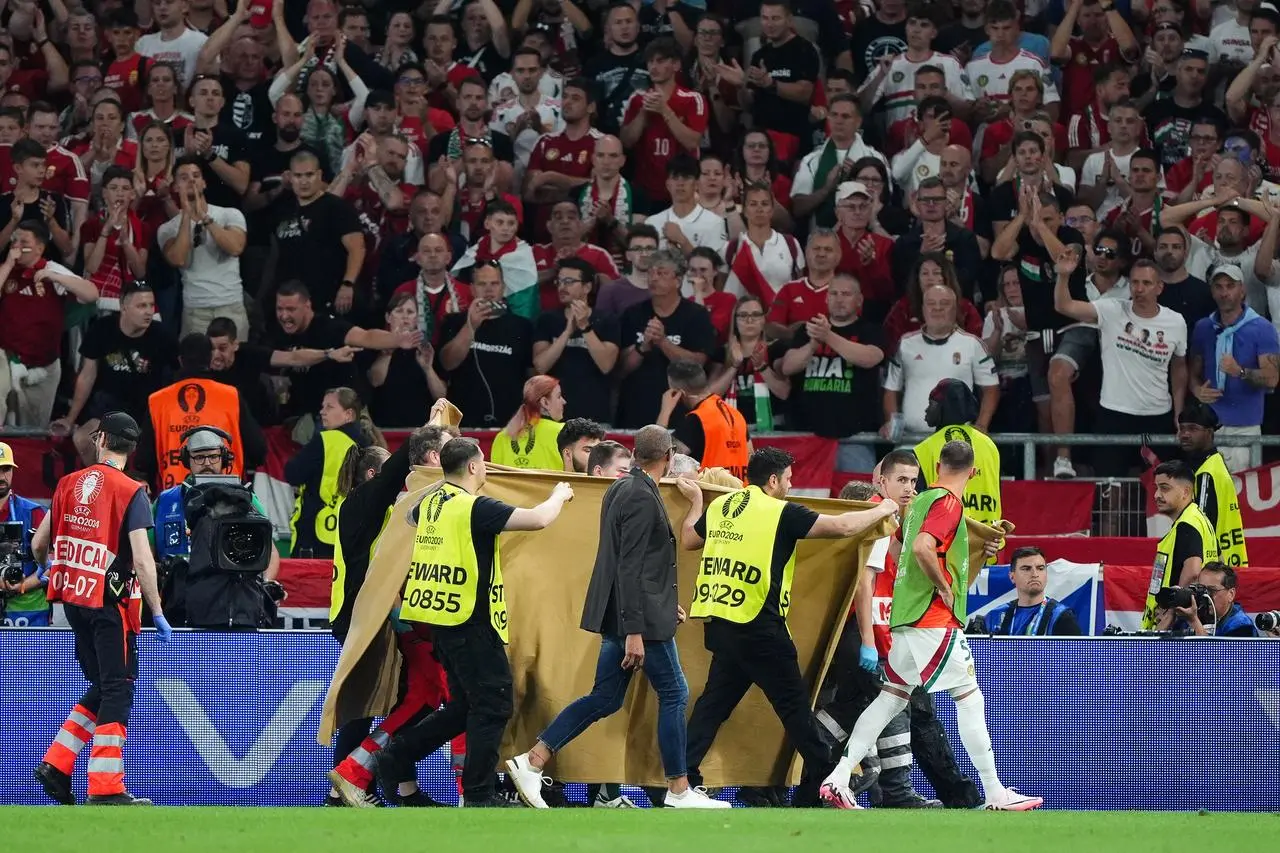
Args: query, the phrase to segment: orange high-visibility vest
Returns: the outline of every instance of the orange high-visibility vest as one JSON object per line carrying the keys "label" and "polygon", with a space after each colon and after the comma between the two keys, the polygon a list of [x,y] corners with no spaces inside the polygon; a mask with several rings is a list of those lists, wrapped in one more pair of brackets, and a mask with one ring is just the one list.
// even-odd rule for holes
{"label": "orange high-visibility vest", "polygon": [[154,434],[160,489],[167,489],[182,482],[190,473],[182,458],[182,435],[191,428],[201,426],[217,427],[232,437],[230,450],[234,454],[229,473],[243,479],[244,457],[239,426],[240,398],[237,388],[214,380],[201,378],[185,378],[150,394],[148,403]]}
{"label": "orange high-visibility vest", "polygon": [[709,395],[689,413],[701,421],[704,435],[704,448],[701,463],[703,468],[723,467],[745,483],[748,458],[748,434],[745,420],[738,410],[716,395]]}

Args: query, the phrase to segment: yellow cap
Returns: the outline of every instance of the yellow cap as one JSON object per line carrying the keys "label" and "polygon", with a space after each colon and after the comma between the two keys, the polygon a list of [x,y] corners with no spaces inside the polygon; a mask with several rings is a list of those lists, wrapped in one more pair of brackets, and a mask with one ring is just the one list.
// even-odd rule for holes
{"label": "yellow cap", "polygon": [[0,442],[0,467],[9,466],[16,468],[17,467],[12,450],[8,444]]}

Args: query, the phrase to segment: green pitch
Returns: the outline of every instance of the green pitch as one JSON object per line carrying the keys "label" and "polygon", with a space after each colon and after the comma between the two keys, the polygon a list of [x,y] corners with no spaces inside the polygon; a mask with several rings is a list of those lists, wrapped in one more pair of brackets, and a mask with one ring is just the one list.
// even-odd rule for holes
{"label": "green pitch", "polygon": [[170,853],[296,853],[331,851],[348,853],[408,853],[460,850],[494,853],[529,850],[539,853],[655,853],[659,851],[839,853],[895,847],[914,853],[1006,853],[1022,849],[1040,853],[1185,853],[1191,851],[1234,853],[1273,849],[1280,832],[1280,817],[1268,814],[1216,814],[1129,812],[1035,812],[1031,813],[921,812],[736,809],[731,812],[665,812],[575,809],[534,812],[529,810],[401,809],[376,810],[231,808],[2,808],[0,814],[5,837],[24,851],[116,853],[163,851]]}

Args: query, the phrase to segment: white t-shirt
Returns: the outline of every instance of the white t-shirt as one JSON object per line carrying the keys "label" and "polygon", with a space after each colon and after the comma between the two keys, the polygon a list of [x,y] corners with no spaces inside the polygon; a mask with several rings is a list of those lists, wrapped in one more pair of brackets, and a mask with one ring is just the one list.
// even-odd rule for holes
{"label": "white t-shirt", "polygon": [[[239,303],[244,298],[240,273],[239,258],[222,251],[206,230],[198,246],[193,246],[188,264],[180,269],[183,286],[183,304],[193,308],[211,308]],[[239,209],[210,205],[207,212],[220,227],[247,230],[245,217]],[[181,218],[180,214],[161,225],[155,237],[162,251],[165,244],[177,236]]]}
{"label": "white t-shirt", "polygon": [[[531,153],[542,134],[536,130],[526,127],[516,135],[511,134],[510,125],[528,110],[517,100],[513,100],[504,105],[494,108],[490,127],[492,131],[508,135],[512,140],[513,149],[521,171],[527,167]],[[563,131],[564,127],[560,101],[543,94],[535,109],[542,123],[543,129],[546,133],[557,134]]]}
{"label": "white t-shirt", "polygon": [[1169,387],[1169,365],[1173,357],[1185,357],[1187,346],[1186,320],[1177,311],[1161,306],[1155,318],[1143,318],[1134,313],[1131,301],[1101,299],[1093,304],[1099,319],[1100,348],[1103,373],[1100,400],[1101,406],[1112,411],[1138,416],[1158,416],[1171,412],[1172,398]]}
{"label": "white t-shirt", "polygon": [[[519,90],[510,72],[503,72],[495,77],[490,85],[488,93],[489,102],[493,110],[505,105],[518,97]],[[560,101],[562,97],[564,79],[560,74],[547,70],[539,80],[538,90],[544,97]]]}
{"label": "white t-shirt", "polygon": [[916,192],[920,183],[927,178],[937,176],[940,171],[940,157],[928,151],[921,140],[917,139],[910,147],[894,156],[892,163],[892,173],[895,182],[910,194]]}
{"label": "white t-shirt", "polygon": [[[772,286],[775,293],[789,282],[798,279],[805,268],[804,250],[797,245],[793,256],[792,248],[785,236],[774,230],[761,249],[744,232],[739,239],[736,252],[750,252],[757,268],[765,280]],[[724,258],[731,268],[723,290],[738,299],[748,292],[732,268],[732,259]],[[691,290],[684,295],[692,295]]]}
{"label": "white t-shirt", "polygon": [[1248,26],[1240,24],[1233,18],[1213,26],[1208,37],[1216,52],[1216,60],[1234,60],[1246,64],[1253,60],[1255,52],[1250,37]]}
{"label": "white t-shirt", "polygon": [[[1026,350],[1027,331],[1013,323],[1013,316],[1024,317],[1025,309],[1018,307],[1000,307],[999,314],[1003,323],[1000,351],[996,359],[996,371],[1001,378],[1015,379],[1025,377],[1028,373]],[[981,337],[985,340],[994,333],[996,312],[989,312],[985,317]]]}
{"label": "white t-shirt", "polygon": [[955,56],[934,51],[930,58],[917,62],[910,61],[904,53],[894,60],[887,73],[882,79],[876,93],[876,101],[882,101],[887,115],[886,120],[889,126],[899,120],[912,117],[915,104],[914,87],[916,73],[921,67],[932,65],[943,69],[946,89],[952,95],[963,100],[972,100],[972,94],[963,69]]}
{"label": "white t-shirt", "polygon": [[[1256,243],[1236,255],[1225,255],[1216,244],[1209,244],[1192,233],[1190,248],[1185,266],[1190,275],[1209,282],[1209,269],[1222,264],[1237,264],[1243,272],[1248,305],[1260,314],[1269,315],[1273,322],[1280,320],[1280,289],[1261,280],[1255,275],[1254,268],[1260,244]],[[1270,279],[1275,284],[1280,284],[1275,278],[1280,270],[1280,261],[1273,261]]]}
{"label": "white t-shirt", "polygon": [[208,37],[197,30],[187,28],[177,39],[165,40],[161,33],[153,33],[139,37],[135,49],[139,54],[149,57],[157,63],[162,62],[178,66],[181,70],[182,85],[184,89],[190,85],[196,73],[198,56]]}
{"label": "white t-shirt", "polygon": [[990,53],[970,61],[966,67],[966,74],[975,98],[986,97],[1002,102],[1009,100],[1009,82],[1014,73],[1021,70],[1031,70],[1040,76],[1044,86],[1044,104],[1057,103],[1061,99],[1049,67],[1038,55],[1025,50],[1020,50],[1013,58],[1003,63],[996,62]]}
{"label": "white t-shirt", "polygon": [[724,218],[696,204],[690,214],[683,218],[677,217],[671,207],[647,218],[645,223],[657,229],[659,237],[659,249],[665,249],[671,247],[664,233],[664,226],[669,222],[675,223],[694,247],[710,247],[723,257],[728,243],[728,231]]}
{"label": "white t-shirt", "polygon": [[[815,179],[822,154],[825,148],[825,142],[802,159],[797,168],[791,190],[792,197],[811,194],[815,191]],[[854,162],[864,157],[875,157],[888,166],[888,161],[881,152],[866,145],[859,133],[849,148],[836,150],[837,163],[847,159]]]}
{"label": "white t-shirt", "polygon": [[944,341],[926,340],[922,330],[912,332],[902,338],[898,352],[890,362],[883,387],[887,390],[899,392],[901,396],[899,409],[903,416],[904,429],[909,432],[930,433],[925,417],[929,395],[941,379],[954,378],[963,382],[972,390],[999,385],[993,362],[980,339],[958,328]]}

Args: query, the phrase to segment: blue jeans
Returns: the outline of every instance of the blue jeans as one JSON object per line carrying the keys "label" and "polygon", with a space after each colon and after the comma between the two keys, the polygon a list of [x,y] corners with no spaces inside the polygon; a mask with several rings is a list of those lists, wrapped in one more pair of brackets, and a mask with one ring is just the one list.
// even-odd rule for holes
{"label": "blue jeans", "polygon": [[[644,672],[659,700],[658,741],[666,778],[673,779],[686,775],[686,731],[685,714],[688,698],[688,688],[679,660],[675,640],[645,642]],[[594,684],[591,693],[570,703],[538,738],[554,752],[559,751],[596,721],[611,715],[622,708],[633,670],[624,670],[621,666],[625,653],[625,637],[602,636]]]}

